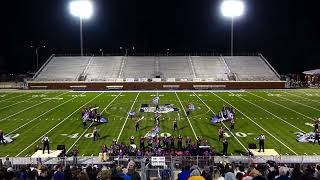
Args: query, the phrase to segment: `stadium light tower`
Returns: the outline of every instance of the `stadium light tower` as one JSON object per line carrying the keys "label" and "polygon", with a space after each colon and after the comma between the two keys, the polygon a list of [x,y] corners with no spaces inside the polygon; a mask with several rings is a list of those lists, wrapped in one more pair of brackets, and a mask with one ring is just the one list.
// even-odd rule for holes
{"label": "stadium light tower", "polygon": [[38,47],[31,45],[30,48],[34,48],[35,49],[36,59],[36,72],[38,70],[39,66],[39,55],[38,50],[41,48],[46,48],[46,46],[45,45],[41,46],[36,46]]}
{"label": "stadium light tower", "polygon": [[83,40],[82,23],[83,19],[88,19],[92,16],[93,12],[93,6],[92,1],[88,0],[72,0],[69,5],[70,13],[75,16],[78,17],[79,17],[80,23],[80,40],[81,56],[83,56]]}
{"label": "stadium light tower", "polygon": [[224,0],[221,5],[221,9],[222,15],[226,17],[231,18],[231,56],[233,56],[233,29],[234,19],[243,15],[244,11],[244,3],[240,0]]}

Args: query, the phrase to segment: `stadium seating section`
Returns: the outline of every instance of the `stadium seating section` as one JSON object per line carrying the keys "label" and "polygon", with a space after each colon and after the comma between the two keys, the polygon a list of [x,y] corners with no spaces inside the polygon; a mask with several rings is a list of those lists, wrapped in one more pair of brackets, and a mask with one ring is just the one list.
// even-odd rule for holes
{"label": "stadium seating section", "polygon": [[78,57],[56,57],[50,58],[46,64],[41,68],[34,78],[35,81],[85,81],[89,82],[94,81],[116,81],[128,79],[138,81],[142,79],[151,79],[155,78],[165,81],[171,80],[184,81],[279,81],[279,75],[262,56],[174,56],[107,56],[97,57],[91,56]]}

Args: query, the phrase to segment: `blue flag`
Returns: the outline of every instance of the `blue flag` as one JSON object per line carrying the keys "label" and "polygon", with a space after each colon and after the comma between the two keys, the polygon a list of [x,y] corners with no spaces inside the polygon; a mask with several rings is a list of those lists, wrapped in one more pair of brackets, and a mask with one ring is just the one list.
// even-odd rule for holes
{"label": "blue flag", "polygon": [[219,118],[219,115],[218,114],[216,115],[212,118],[210,123],[213,124],[217,122],[218,122]]}
{"label": "blue flag", "polygon": [[102,116],[101,117],[100,122],[102,122],[108,124],[108,119]]}

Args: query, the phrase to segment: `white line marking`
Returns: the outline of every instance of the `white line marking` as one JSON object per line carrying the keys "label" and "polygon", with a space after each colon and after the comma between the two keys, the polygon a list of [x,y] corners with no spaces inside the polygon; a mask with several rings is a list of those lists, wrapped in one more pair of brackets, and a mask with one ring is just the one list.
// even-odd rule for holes
{"label": "white line marking", "polygon": [[[6,118],[1,119],[0,122],[1,122],[12,117],[25,111],[39,105],[49,101],[52,99],[48,100],[47,100],[34,105],[24,109],[16,113],[6,117]],[[57,96],[54,97],[58,97],[63,95],[69,92],[66,92]]]}
{"label": "white line marking", "polygon": [[320,112],[320,110],[314,107],[301,103],[287,98],[283,97],[280,96],[280,98],[284,99],[288,101],[292,101],[291,102],[299,104],[303,106],[308,107],[315,110]]}
{"label": "white line marking", "polygon": [[[248,91],[246,92],[248,93],[255,96],[265,100],[272,103],[280,106],[287,109],[300,115],[312,120],[313,121],[314,119],[299,112],[295,110],[290,108],[278,103],[265,98],[258,95],[252,93]],[[285,119],[287,119],[286,117]]]}
{"label": "white line marking", "polygon": [[[77,139],[69,148],[66,152],[67,154],[74,146],[81,138],[87,131],[94,123],[93,121],[85,130]],[[122,92],[120,92],[115,98],[114,97],[112,101],[110,101],[110,102],[101,112],[100,114],[102,115],[105,110],[119,97]]]}
{"label": "white line marking", "polygon": [[76,110],[69,115],[61,121],[48,131],[37,139],[37,140],[32,143],[27,147],[21,151],[21,152],[16,155],[16,157],[17,157],[25,151],[32,146],[44,136],[44,135],[49,133],[61,124],[66,120],[81,109],[95,99],[101,95],[103,94],[101,93],[89,101],[87,102]]}
{"label": "white line marking", "polygon": [[[198,140],[197,136],[192,125],[188,116],[186,116],[186,117],[193,132],[196,140]],[[184,115],[186,115],[186,112],[182,103],[176,91],[175,92],[176,96],[181,105],[182,110],[184,111]]]}
{"label": "white line marking", "polygon": [[280,140],[273,135],[257,123],[245,114],[242,112],[237,108],[228,102],[226,101],[222,98],[214,93],[210,92],[213,94],[217,97],[222,100],[226,103],[232,106],[243,115],[252,122],[256,125],[261,129],[264,131],[280,143],[296,155],[298,155],[298,154],[285,144]]}
{"label": "white line marking", "polygon": [[304,131],[290,123],[284,120],[278,116],[274,114],[266,109],[260,106],[245,99],[241,97],[237,97],[240,98],[249,103],[263,110],[268,113],[277,118],[283,122],[289,125],[302,132],[305,133]]}
{"label": "white line marking", "polygon": [[53,108],[52,108],[44,113],[40,115],[32,120],[19,127],[12,131],[8,133],[8,135],[13,133],[18,130],[32,122],[38,119],[48,113],[67,103],[72,100],[78,97],[73,97],[75,98],[70,99],[67,101],[66,101],[59,105]]}
{"label": "white line marking", "polygon": [[[118,142],[119,139],[126,124],[129,117],[129,115],[127,112],[127,116],[121,130],[117,138],[116,142]],[[131,112],[137,99],[140,93],[140,91],[139,91],[130,109]]]}
{"label": "white line marking", "polygon": [[25,100],[17,102],[13,104],[11,104],[7,106],[0,108],[0,110],[5,109],[12,106],[16,105],[23,102],[28,101],[35,98],[39,98],[37,97],[32,97],[30,98],[29,98]]}
{"label": "white line marking", "polygon": [[314,100],[307,98],[306,98],[302,96],[301,96],[291,93],[284,91],[282,92],[284,93],[298,97],[306,100],[311,101],[318,103],[320,103],[319,101]]}
{"label": "white line marking", "polygon": [[[226,123],[222,122],[223,125],[232,135],[239,143],[247,152],[247,149],[236,136],[235,136],[233,132],[229,130],[229,128],[224,124]],[[216,113],[201,99],[195,92],[194,92],[193,92],[204,105],[214,114]]]}
{"label": "white line marking", "polygon": [[23,93],[23,94],[16,96],[6,99],[1,100],[0,102],[6,101],[12,99],[23,96],[23,95],[32,94],[30,93]]}

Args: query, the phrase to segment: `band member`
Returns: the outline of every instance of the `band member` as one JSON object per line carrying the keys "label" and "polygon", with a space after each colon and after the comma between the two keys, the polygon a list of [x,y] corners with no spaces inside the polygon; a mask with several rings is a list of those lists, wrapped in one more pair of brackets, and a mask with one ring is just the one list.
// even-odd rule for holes
{"label": "band member", "polygon": [[158,112],[156,112],[155,115],[155,124],[160,124],[160,120],[161,114]]}
{"label": "band member", "polygon": [[264,146],[265,136],[261,133],[259,137],[257,138],[259,141],[259,151],[257,152],[261,152],[261,148],[264,153]]}
{"label": "band member", "polygon": [[191,139],[188,135],[186,138],[186,147],[189,148],[191,147]]}
{"label": "band member", "polygon": [[4,143],[3,144],[5,143],[4,137],[4,134],[2,130],[0,128],[0,143]]}
{"label": "band member", "polygon": [[226,156],[227,156],[228,144],[228,142],[226,138],[224,138],[223,143],[223,155]]}
{"label": "band member", "polygon": [[320,120],[318,119],[316,119],[314,125],[314,132],[317,132],[319,129]]}
{"label": "band member", "polygon": [[320,130],[318,129],[315,133],[315,137],[313,145],[314,144],[315,144],[316,141],[318,141],[319,146],[320,144]]}
{"label": "band member", "polygon": [[178,150],[182,150],[182,137],[183,136],[179,135],[178,140]]}
{"label": "band member", "polygon": [[48,153],[49,154],[50,154],[49,147],[49,139],[47,135],[47,134],[42,138],[43,148],[43,155],[45,150],[47,147]]}
{"label": "band member", "polygon": [[224,127],[221,127],[219,130],[219,142],[222,138],[223,140],[224,134]]}
{"label": "band member", "polygon": [[131,136],[130,139],[130,144],[134,144],[134,136]]}
{"label": "band member", "polygon": [[231,118],[230,123],[230,129],[231,131],[234,130],[235,121],[234,118]]}
{"label": "band member", "polygon": [[93,132],[93,139],[94,141],[100,137],[99,132],[98,134],[99,129],[98,131],[97,127],[94,127]]}
{"label": "band member", "polygon": [[174,145],[175,137],[173,136],[171,136],[171,149],[174,149]]}
{"label": "band member", "polygon": [[77,165],[77,157],[79,152],[77,146],[75,145],[72,150],[73,162],[74,165]]}
{"label": "band member", "polygon": [[148,139],[148,145],[151,149],[152,148],[153,140],[154,139],[150,136]]}
{"label": "band member", "polygon": [[190,112],[189,108],[186,112],[187,117],[189,117],[190,116]]}
{"label": "band member", "polygon": [[117,144],[117,140],[115,139],[113,139],[112,144],[112,146],[116,146]]}
{"label": "band member", "polygon": [[144,149],[144,137],[142,135],[140,138],[140,149]]}
{"label": "band member", "polygon": [[178,126],[177,121],[178,120],[174,119],[173,124],[173,129],[174,131],[178,129]]}
{"label": "band member", "polygon": [[140,119],[135,122],[135,126],[136,132],[139,130],[140,124],[141,119]]}
{"label": "band member", "polygon": [[198,136],[196,141],[196,145],[198,148],[201,144],[201,138],[202,137]]}

